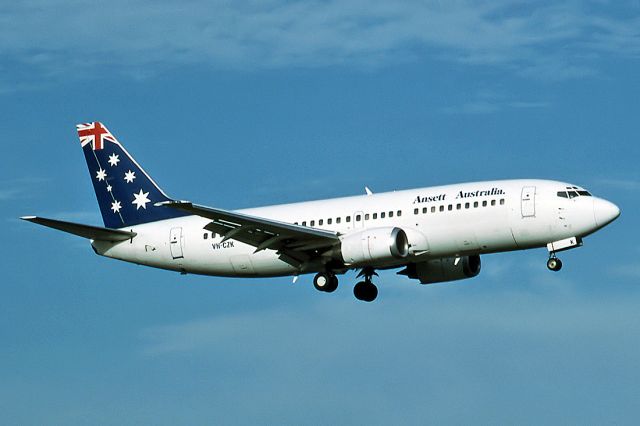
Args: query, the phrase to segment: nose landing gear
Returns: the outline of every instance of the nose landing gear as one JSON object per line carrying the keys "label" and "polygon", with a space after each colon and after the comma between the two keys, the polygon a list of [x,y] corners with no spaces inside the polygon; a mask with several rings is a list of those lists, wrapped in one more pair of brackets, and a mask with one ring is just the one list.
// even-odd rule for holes
{"label": "nose landing gear", "polygon": [[555,254],[552,254],[550,258],[548,259],[547,264],[548,269],[555,272],[559,271],[562,267],[562,263],[560,259],[555,256]]}

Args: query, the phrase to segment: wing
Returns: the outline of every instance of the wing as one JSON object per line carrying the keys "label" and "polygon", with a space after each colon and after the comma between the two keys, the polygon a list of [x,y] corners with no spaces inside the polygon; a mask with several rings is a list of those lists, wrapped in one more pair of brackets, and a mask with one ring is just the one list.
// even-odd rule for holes
{"label": "wing", "polygon": [[249,245],[256,247],[255,253],[267,249],[276,250],[280,259],[299,269],[304,269],[305,264],[322,259],[332,248],[340,243],[338,233],[324,230],[316,229],[245,214],[214,208],[196,205],[186,201],[168,201],[157,204],[159,205],[187,212],[212,220],[204,229],[223,235],[223,241],[231,238]]}

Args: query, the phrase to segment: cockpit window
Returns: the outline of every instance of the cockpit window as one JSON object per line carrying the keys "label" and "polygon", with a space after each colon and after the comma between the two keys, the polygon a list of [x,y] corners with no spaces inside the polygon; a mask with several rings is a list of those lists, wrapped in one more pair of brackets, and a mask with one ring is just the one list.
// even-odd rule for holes
{"label": "cockpit window", "polygon": [[559,191],[557,192],[557,196],[563,198],[567,198],[572,199],[581,196],[592,196],[589,192],[585,190],[581,190],[576,187],[566,187],[567,191]]}

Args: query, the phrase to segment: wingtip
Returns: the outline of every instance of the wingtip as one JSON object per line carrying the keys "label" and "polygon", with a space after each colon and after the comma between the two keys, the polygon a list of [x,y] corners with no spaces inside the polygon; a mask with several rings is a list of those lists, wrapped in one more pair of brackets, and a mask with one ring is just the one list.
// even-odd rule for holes
{"label": "wingtip", "polygon": [[37,218],[37,216],[21,216],[20,219],[22,220],[31,221]]}

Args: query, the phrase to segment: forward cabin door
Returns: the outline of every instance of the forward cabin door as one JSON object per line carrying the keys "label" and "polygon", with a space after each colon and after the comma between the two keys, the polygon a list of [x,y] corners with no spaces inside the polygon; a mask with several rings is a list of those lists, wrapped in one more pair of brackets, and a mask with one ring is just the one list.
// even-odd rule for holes
{"label": "forward cabin door", "polygon": [[523,218],[530,217],[535,217],[535,204],[536,186],[527,186],[523,187],[521,197],[521,213]]}
{"label": "forward cabin door", "polygon": [[173,259],[183,258],[183,242],[182,227],[173,227],[170,232],[170,251]]}

